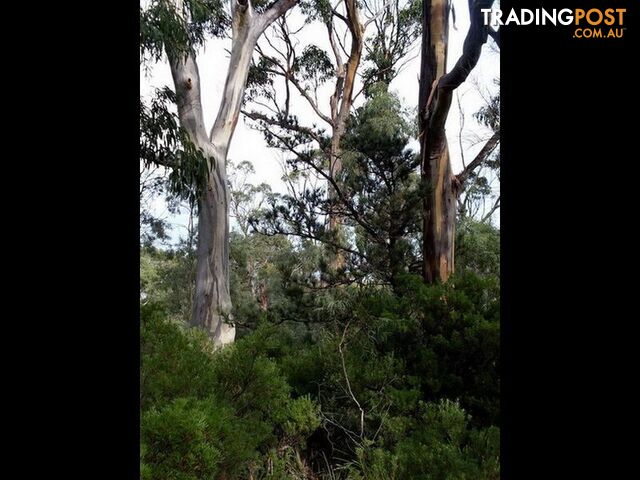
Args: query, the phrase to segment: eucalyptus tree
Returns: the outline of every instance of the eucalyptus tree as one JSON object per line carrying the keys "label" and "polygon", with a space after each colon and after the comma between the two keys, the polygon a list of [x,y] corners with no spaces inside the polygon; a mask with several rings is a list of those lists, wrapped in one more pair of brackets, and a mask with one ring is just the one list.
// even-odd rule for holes
{"label": "eucalyptus tree", "polygon": [[[415,0],[394,1],[370,0],[359,2],[355,0],[322,1],[301,3],[304,16],[303,27],[298,27],[295,19],[284,17],[274,24],[272,34],[257,46],[260,60],[253,66],[250,76],[250,99],[243,111],[265,135],[269,145],[284,151],[295,168],[319,180],[326,185],[326,194],[332,206],[326,210],[327,232],[335,237],[330,243],[341,241],[342,211],[346,210],[350,201],[342,185],[343,156],[342,143],[353,111],[354,103],[360,95],[366,96],[373,85],[379,83],[387,86],[398,73],[419,35],[419,2]],[[305,24],[318,24],[326,37],[314,37],[312,44],[300,36]],[[333,249],[334,258],[330,266],[333,271],[345,266],[341,249]],[[301,122],[302,109],[296,107],[296,100],[300,100],[312,114],[313,121]]]}
{"label": "eucalyptus tree", "polygon": [[490,8],[494,0],[469,0],[470,26],[464,42],[462,54],[450,72],[446,72],[448,43],[449,16],[452,6],[451,0],[423,0],[422,43],[419,100],[419,122],[421,154],[421,173],[425,192],[423,199],[423,277],[426,282],[446,281],[454,270],[454,246],[457,203],[458,197],[474,171],[488,160],[501,139],[499,130],[494,133],[474,159],[456,176],[452,172],[445,130],[445,125],[451,105],[453,93],[467,78],[479,60],[482,48],[490,34],[499,46],[499,35],[483,23],[482,9]]}
{"label": "eucalyptus tree", "polygon": [[[231,0],[229,10],[218,0],[151,0],[140,8],[142,63],[167,59],[171,70],[174,91],[165,90],[163,94],[166,102],[175,104],[178,118],[174,118],[166,111],[147,109],[147,138],[141,137],[141,155],[147,162],[162,165],[171,171],[171,182],[174,189],[185,191],[198,208],[198,234],[195,289],[191,323],[208,331],[217,346],[234,341],[235,329],[230,321],[231,301],[229,286],[229,195],[226,167],[227,153],[240,114],[253,52],[258,39],[271,24],[297,4],[297,0],[277,0],[273,2],[262,0]],[[231,32],[230,61],[218,111],[210,131],[206,131],[201,98],[203,94],[197,59],[197,51],[210,36],[223,36],[230,26]]]}

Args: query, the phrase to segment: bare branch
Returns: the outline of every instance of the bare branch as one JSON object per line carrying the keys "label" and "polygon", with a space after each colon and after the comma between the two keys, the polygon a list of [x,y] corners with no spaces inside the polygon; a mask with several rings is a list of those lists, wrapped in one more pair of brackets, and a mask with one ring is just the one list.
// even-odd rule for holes
{"label": "bare branch", "polygon": [[370,24],[380,16],[395,0],[387,0],[387,1],[377,12],[373,13],[373,16],[368,19],[364,24],[364,28],[366,29],[369,24]]}
{"label": "bare branch", "polygon": [[261,31],[263,31],[272,23],[278,18],[298,3],[298,0],[279,0],[263,13],[259,16],[258,25]]}
{"label": "bare branch", "polygon": [[450,72],[442,76],[438,83],[439,90],[451,91],[464,82],[477,63],[480,56],[482,47],[486,42],[489,30],[489,27],[483,24],[481,10],[490,7],[494,0],[476,0],[469,2],[470,8],[470,17],[471,23],[463,45],[463,52],[453,68]]}
{"label": "bare branch", "polygon": [[332,14],[341,20],[346,24],[348,25],[349,22],[345,16],[341,14],[336,10],[337,6],[332,10]]}
{"label": "bare branch", "polygon": [[265,69],[266,73],[271,73],[282,77],[293,85],[300,94],[308,103],[317,115],[330,126],[334,126],[332,120],[319,109],[318,105],[303,86],[294,76],[289,73],[287,68],[279,61],[273,57],[271,57],[264,53],[261,48],[257,47],[256,50],[261,56],[278,67],[281,70]]}
{"label": "bare branch", "polygon": [[360,411],[360,439],[364,438],[364,418],[365,412],[361,405],[353,393],[349,379],[346,367],[342,345],[344,344],[345,338],[350,322],[347,322],[343,332],[342,337],[338,345],[338,349],[340,354],[342,368],[349,394],[354,402],[357,406]]}
{"label": "bare branch", "polygon": [[338,48],[336,44],[335,35],[332,24],[328,23],[327,26],[329,37],[330,44],[336,60],[337,70],[340,71],[343,66],[343,61],[342,56],[338,50]]}
{"label": "bare branch", "polygon": [[493,214],[500,206],[500,195],[499,195],[494,204],[488,213],[481,218],[481,223],[483,223],[490,219]]}
{"label": "bare branch", "polygon": [[500,140],[500,132],[495,132],[483,147],[471,163],[461,172],[456,177],[456,178],[462,188],[473,171],[485,162],[496,147]]}
{"label": "bare branch", "polygon": [[460,100],[460,96],[458,91],[456,91],[456,97],[460,118],[460,124],[458,134],[458,139],[460,151],[461,158],[463,167],[463,171],[466,167],[464,155],[464,151],[462,139],[464,127],[465,119],[464,111]]}
{"label": "bare branch", "polygon": [[429,121],[428,128],[431,132],[429,140],[435,144],[439,143],[440,139],[444,134],[444,127],[449,111],[452,99],[452,92],[465,81],[479,60],[482,49],[487,40],[489,27],[484,25],[481,9],[489,8],[494,0],[474,0],[469,2],[470,15],[471,23],[463,45],[463,52],[452,70],[434,81],[434,86],[429,90],[428,99],[424,104],[421,114],[429,115]]}
{"label": "bare branch", "polygon": [[267,116],[258,112],[242,110],[242,113],[247,117],[253,120],[262,121],[270,125],[279,127],[284,129],[298,132],[307,135],[320,144],[322,139],[317,133],[310,128],[298,125],[283,120],[279,120]]}

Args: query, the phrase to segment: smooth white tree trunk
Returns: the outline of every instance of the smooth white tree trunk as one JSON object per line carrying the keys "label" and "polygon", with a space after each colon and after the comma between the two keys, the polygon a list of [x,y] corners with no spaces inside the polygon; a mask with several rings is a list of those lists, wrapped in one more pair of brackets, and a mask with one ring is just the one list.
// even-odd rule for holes
{"label": "smooth white tree trunk", "polygon": [[[230,62],[219,111],[210,134],[206,135],[201,100],[200,78],[194,53],[190,52],[182,57],[169,59],[177,97],[177,104],[180,123],[196,146],[200,147],[210,159],[208,183],[199,196],[199,214],[195,288],[191,325],[206,329],[217,347],[234,341],[235,335],[231,314],[232,306],[229,285],[229,192],[227,181],[226,163],[229,146],[239,117],[253,51],[258,38],[272,22],[296,4],[298,0],[279,0],[262,14],[255,14],[249,0],[232,0],[232,45]],[[181,11],[181,0],[175,0],[176,11]]]}

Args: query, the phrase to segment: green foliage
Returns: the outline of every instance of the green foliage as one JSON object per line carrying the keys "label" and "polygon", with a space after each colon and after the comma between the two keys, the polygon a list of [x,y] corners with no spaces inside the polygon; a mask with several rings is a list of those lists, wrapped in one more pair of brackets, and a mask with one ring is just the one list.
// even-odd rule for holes
{"label": "green foliage", "polygon": [[195,256],[191,248],[187,245],[183,247],[170,250],[163,250],[148,246],[142,247],[140,253],[140,292],[144,302],[154,304],[163,308],[163,312],[172,320],[188,322],[191,314],[191,302],[194,284]]}
{"label": "green foliage", "polygon": [[243,161],[236,165],[232,161],[227,161],[227,168],[229,173],[228,182],[231,197],[230,214],[237,223],[237,228],[243,236],[249,235],[250,231],[250,218],[260,212],[265,199],[271,195],[271,187],[265,183],[254,185],[250,183],[249,177],[256,173],[252,163],[248,161]]}
{"label": "green foliage", "polygon": [[302,78],[306,80],[317,79],[318,83],[324,83],[332,77],[335,69],[326,52],[314,45],[309,45],[303,50],[301,56],[297,57],[293,66],[294,72],[300,72]]}
{"label": "green foliage", "polygon": [[401,479],[434,480],[493,480],[499,478],[499,432],[494,426],[483,431],[469,427],[469,417],[456,401],[443,400],[436,403],[420,404],[420,413],[410,432],[390,451],[379,448],[359,449],[349,479],[382,480]]}
{"label": "green foliage", "polygon": [[262,96],[273,101],[273,88],[274,80],[272,75],[269,71],[274,65],[272,61],[266,57],[260,57],[259,62],[250,64],[247,81],[244,103]]}
{"label": "green foliage", "polygon": [[320,21],[325,24],[331,22],[333,7],[330,0],[300,0],[300,6],[302,13],[307,17],[307,22]]}
{"label": "green foliage", "polygon": [[455,253],[456,257],[455,262],[458,269],[471,270],[479,274],[500,276],[500,231],[490,224],[481,222],[477,222],[467,218],[460,222],[457,227],[456,249]]}
{"label": "green foliage", "polygon": [[[177,12],[170,1],[162,0],[150,0],[145,7],[140,6],[140,43],[142,62],[160,62],[165,52],[172,58],[202,46],[209,36],[222,37],[230,23],[223,4],[220,0],[184,0],[182,12]],[[182,22],[183,18],[187,18],[189,22]]]}
{"label": "green foliage", "polygon": [[345,190],[350,192],[358,210],[362,212],[361,221],[356,222],[356,244],[366,259],[367,267],[376,277],[393,284],[398,274],[408,271],[410,265],[416,261],[416,236],[419,229],[420,193],[418,176],[416,170],[419,164],[419,156],[407,148],[412,133],[408,114],[402,108],[397,96],[388,92],[382,84],[372,87],[370,99],[356,112],[343,142],[343,172],[340,179]]}
{"label": "green foliage", "polygon": [[289,437],[300,438],[305,438],[317,429],[320,425],[319,413],[316,405],[309,395],[305,395],[289,402],[289,409],[287,413],[288,419],[284,423],[284,431]]}
{"label": "green foliage", "polygon": [[269,452],[284,444],[295,451],[302,449],[308,436],[319,426],[318,406],[310,397],[291,398],[290,388],[277,363],[267,355],[274,331],[268,328],[262,328],[221,351],[214,351],[204,332],[182,328],[166,320],[160,308],[152,305],[141,306],[141,473],[144,478],[206,479],[224,476],[235,479],[245,478],[249,470],[261,467]]}
{"label": "green foliage", "polygon": [[165,312],[158,305],[149,304],[141,306],[141,360],[140,383],[141,407],[143,411],[155,406],[159,406],[169,403],[172,399],[192,397],[199,399],[206,398],[212,390],[215,383],[212,360],[200,347],[202,341],[194,336],[202,332],[192,332],[191,337],[183,332],[178,324],[167,321]]}
{"label": "green foliage", "polygon": [[145,456],[145,469],[147,478],[158,478],[188,480],[212,478],[217,474],[224,456],[222,437],[234,432],[230,427],[231,412],[227,406],[215,404],[214,401],[179,398],[158,410],[154,409],[145,412],[142,418],[141,435],[145,440],[145,445],[148,452]]}
{"label": "green foliage", "polygon": [[[290,170],[286,179],[291,183],[301,182],[303,191],[292,190],[286,194],[271,194],[266,199],[266,205],[252,221],[252,225],[258,232],[270,235],[281,233],[300,238],[319,241],[326,246],[327,254],[318,267],[326,283],[340,282],[344,277],[391,284],[398,275],[409,270],[417,261],[420,219],[420,183],[417,171],[420,157],[407,148],[412,132],[408,113],[403,110],[397,96],[388,92],[382,84],[372,88],[371,96],[350,120],[341,145],[342,168],[334,180],[340,194],[329,194],[326,184],[306,180],[310,169],[315,172],[326,170],[326,157],[317,151],[310,151],[286,162]],[[324,266],[329,264],[338,250],[345,258],[345,268],[338,272]],[[339,215],[342,227],[335,229],[327,228],[327,214]],[[292,139],[293,144],[304,143],[302,139]]]}
{"label": "green foliage", "polygon": [[[499,318],[498,286],[495,281],[468,274],[453,279],[455,285],[425,286],[419,278],[403,277],[397,294],[384,289],[353,290],[332,304],[328,326],[315,328],[304,338],[280,325],[278,337],[267,350],[285,372],[294,392],[314,396],[320,405],[329,447],[323,447],[341,460],[334,459],[333,468],[346,473],[348,479],[488,479],[499,478],[498,448],[499,432],[495,425],[499,420]],[[316,462],[321,470],[324,463],[316,458]]]}
{"label": "green foliage", "polygon": [[214,373],[217,380],[217,389],[223,397],[234,404],[239,414],[265,421],[271,424],[284,422],[287,418],[286,408],[290,389],[285,379],[280,373],[277,364],[263,353],[263,346],[268,332],[259,330],[254,334],[243,339],[217,353],[214,368]]}
{"label": "green foliage", "polygon": [[[419,157],[407,147],[415,133],[406,110],[388,87],[408,49],[419,36],[420,0],[389,4],[368,39],[363,84],[367,101],[351,115],[341,145],[342,169],[336,178],[342,195],[327,195],[326,182],[306,182],[310,171],[326,173],[330,137],[315,125],[307,129],[287,110],[269,119],[282,127],[283,135],[265,134],[269,145],[300,152],[289,164],[286,182],[304,184],[304,191],[280,196],[264,185],[251,185],[247,179],[255,173],[249,161],[230,166],[231,214],[236,220],[230,239],[230,278],[234,321],[238,328],[237,342],[216,351],[203,331],[188,328],[193,290],[193,232],[186,245],[170,250],[141,247],[141,438],[140,471],[142,479],[195,480],[205,479],[494,480],[499,478],[500,365],[499,230],[461,215],[456,242],[456,274],[446,284],[426,285],[414,273],[420,260],[420,205],[422,194],[418,173]],[[171,172],[166,183],[152,183],[151,188],[194,203],[208,176],[208,161],[183,132],[171,105],[176,101],[173,91],[163,89],[141,107],[141,158],[147,167],[164,166]],[[183,25],[163,0],[152,0],[141,12],[141,51],[144,63],[197,49],[207,36],[221,36],[230,23],[219,0],[189,0],[184,4],[188,23]],[[311,45],[296,57],[292,70],[307,90],[333,77],[333,64],[324,51]],[[262,58],[249,72],[248,96],[274,95],[269,59]],[[332,22],[332,4],[324,0],[300,3],[308,21]],[[474,117],[487,128],[499,129],[499,97],[495,98]],[[485,176],[471,176],[468,197],[474,202],[491,190]],[[345,246],[345,268],[330,273],[331,250]],[[329,213],[339,212],[342,229],[328,230],[326,219]],[[147,224],[162,237],[164,225],[150,217]],[[266,0],[252,3],[259,13],[272,4]],[[495,155],[485,165],[492,169],[500,167]]]}
{"label": "green foliage", "polygon": [[170,226],[166,220],[156,217],[141,206],[140,213],[140,241],[141,245],[150,246],[157,240],[161,242],[166,242],[169,238],[168,230],[170,230]]}
{"label": "green foliage", "polygon": [[[500,94],[498,94],[491,96],[486,105],[480,108],[473,116],[479,123],[489,128],[494,132],[500,131]],[[499,80],[496,80],[496,83],[499,87]]]}
{"label": "green foliage", "polygon": [[[274,323],[290,320],[304,322],[310,313],[312,300],[304,291],[314,284],[313,273],[317,266],[323,250],[307,241],[296,246],[284,237],[280,236],[267,237],[253,233],[246,237],[232,232],[230,244],[230,278],[234,316],[241,331],[247,328],[254,329],[261,321],[268,320]],[[309,321],[318,320],[309,317]]]}
{"label": "green foliage", "polygon": [[397,95],[388,92],[382,84],[372,88],[372,97],[358,110],[350,133],[357,140],[364,141],[364,145],[359,148],[369,155],[375,154],[378,147],[386,149],[381,155],[395,153],[398,149],[403,150],[410,138],[411,130],[408,120],[408,114],[404,111]]}
{"label": "green foliage", "polygon": [[[141,470],[147,476],[172,471],[177,475],[195,475],[192,466],[214,473],[211,477],[289,479],[331,478],[364,479],[498,479],[499,403],[499,232],[489,225],[469,222],[459,228],[458,272],[447,284],[425,285],[419,277],[398,272],[392,288],[371,283],[328,289],[314,282],[321,253],[310,241],[296,244],[283,237],[234,232],[231,241],[231,276],[235,318],[239,333],[237,342],[214,353],[204,333],[183,328],[174,315],[172,323],[165,319],[183,300],[170,289],[176,257],[149,249],[144,250],[140,278],[149,303],[143,307],[141,395],[144,422],[153,419],[145,433]],[[386,104],[394,108],[394,98],[386,97],[371,111],[371,144],[363,131],[360,156],[371,158],[387,144],[373,138],[381,132],[403,146],[402,120],[389,117],[389,127],[376,115]],[[211,449],[179,447],[170,442],[174,423],[176,439],[188,433]],[[250,191],[237,176],[233,182],[248,204],[255,202]],[[182,454],[194,459],[184,471],[172,461]],[[229,414],[219,418],[209,416],[207,406]],[[239,173],[251,174],[250,165],[240,165]],[[163,451],[159,442],[163,435],[170,435]],[[351,128],[368,130],[357,119]],[[235,431],[222,434],[229,424]]]}
{"label": "green foliage", "polygon": [[[143,431],[142,471],[154,478],[201,478],[198,472],[208,472],[209,478],[246,478],[250,471],[254,478],[311,478],[309,471],[322,472],[329,478],[370,479],[499,479],[498,455],[499,389],[499,284],[493,276],[481,277],[469,271],[458,274],[448,284],[427,286],[417,277],[401,275],[394,291],[382,287],[348,288],[313,295],[311,303],[302,303],[294,320],[281,322],[268,309],[247,334],[223,349],[215,352],[204,334],[167,321],[159,307],[148,305],[142,307],[142,345],[141,396]],[[178,457],[190,460],[177,463]]]}
{"label": "green foliage", "polygon": [[[374,24],[375,29],[372,36],[368,38],[366,52],[364,59],[363,79],[367,96],[371,95],[373,85],[383,85],[386,90],[392,80],[396,77],[402,65],[421,33],[422,5],[422,0],[402,0],[385,6],[383,12]],[[377,11],[379,4],[365,0],[366,7]]]}
{"label": "green foliage", "polygon": [[140,157],[146,167],[159,166],[169,168],[168,185],[171,193],[183,199],[187,200],[194,206],[197,202],[198,194],[205,186],[209,177],[209,160],[203,151],[193,143],[184,129],[179,126],[179,121],[175,112],[169,109],[169,105],[175,104],[175,93],[167,87],[157,90],[148,105],[140,100]]}

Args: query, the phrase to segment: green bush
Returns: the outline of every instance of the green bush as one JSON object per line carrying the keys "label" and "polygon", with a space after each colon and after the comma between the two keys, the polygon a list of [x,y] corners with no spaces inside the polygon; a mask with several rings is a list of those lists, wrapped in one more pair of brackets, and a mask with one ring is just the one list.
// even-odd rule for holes
{"label": "green bush", "polygon": [[141,409],[145,410],[156,405],[163,405],[174,399],[181,397],[206,398],[211,395],[216,381],[213,366],[213,359],[203,348],[202,332],[185,332],[177,325],[168,321],[163,310],[153,303],[141,307],[141,358],[140,383]]}
{"label": "green bush", "polygon": [[205,334],[167,319],[163,307],[149,303],[141,308],[142,365],[141,374],[142,437],[141,476],[146,479],[295,479],[326,478],[361,479],[490,480],[499,478],[499,366],[499,287],[496,279],[465,271],[443,285],[428,286],[413,276],[399,277],[394,289],[375,287],[352,288],[316,295],[306,314],[324,321],[313,323],[288,322],[273,324],[266,318],[233,344],[215,352]]}
{"label": "green bush", "polygon": [[310,397],[292,398],[291,389],[275,361],[266,355],[273,339],[270,328],[261,329],[230,346],[215,353],[203,332],[184,329],[164,318],[161,310],[150,304],[141,308],[141,351],[142,357],[141,380],[141,477],[147,479],[187,480],[221,478],[247,478],[249,471],[262,471],[271,454],[284,446],[295,453],[304,448],[307,437],[319,426],[318,407]]}
{"label": "green bush", "polygon": [[349,467],[348,479],[377,480],[495,480],[499,479],[499,430],[494,427],[477,431],[469,426],[469,417],[456,401],[443,400],[439,403],[421,404],[422,414],[411,424],[411,431],[391,449],[375,448],[358,448],[357,458]]}
{"label": "green bush", "polygon": [[141,435],[146,447],[144,456],[145,476],[151,479],[197,480],[215,477],[220,470],[225,454],[225,435],[235,433],[226,431],[225,426],[229,426],[233,416],[230,407],[211,401],[180,398],[159,409],[152,409],[143,414],[141,426]]}

